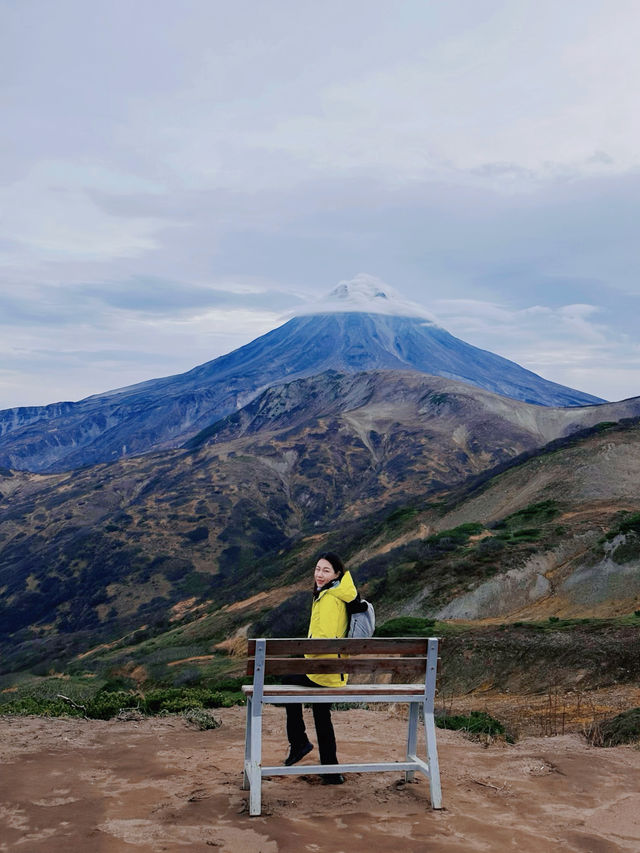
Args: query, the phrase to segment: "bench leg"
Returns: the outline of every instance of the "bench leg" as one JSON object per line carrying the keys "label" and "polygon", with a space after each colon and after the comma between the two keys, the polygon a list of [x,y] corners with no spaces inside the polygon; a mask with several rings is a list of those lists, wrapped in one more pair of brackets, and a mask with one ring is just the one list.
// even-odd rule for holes
{"label": "bench leg", "polygon": [[429,769],[430,795],[432,809],[442,809],[442,800],[438,758],[436,744],[436,736],[433,709],[429,713],[426,702],[423,708],[426,738],[427,758]]}
{"label": "bench leg", "polygon": [[248,767],[251,761],[251,720],[252,716],[251,709],[252,701],[251,697],[247,697],[246,713],[245,742],[244,765],[242,790],[248,790],[250,781],[248,771]]}
{"label": "bench leg", "polygon": [[250,787],[249,804],[249,812],[251,816],[261,815],[261,750],[262,728],[262,702],[256,702],[255,697],[251,704],[250,739],[249,780]]}
{"label": "bench leg", "polygon": [[[419,712],[419,704],[416,702],[410,702],[409,707],[407,746],[406,759],[410,760],[411,756],[416,755],[417,745],[418,726]],[[405,771],[405,782],[412,782],[416,771]]]}

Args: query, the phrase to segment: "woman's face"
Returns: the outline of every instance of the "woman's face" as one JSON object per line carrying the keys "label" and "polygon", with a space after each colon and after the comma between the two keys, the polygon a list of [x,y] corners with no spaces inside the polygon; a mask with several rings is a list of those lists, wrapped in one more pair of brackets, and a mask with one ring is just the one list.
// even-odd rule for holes
{"label": "woman's face", "polygon": [[327,560],[321,557],[317,563],[314,572],[314,577],[316,585],[319,588],[324,586],[331,581],[339,577],[338,573],[334,571],[332,564]]}

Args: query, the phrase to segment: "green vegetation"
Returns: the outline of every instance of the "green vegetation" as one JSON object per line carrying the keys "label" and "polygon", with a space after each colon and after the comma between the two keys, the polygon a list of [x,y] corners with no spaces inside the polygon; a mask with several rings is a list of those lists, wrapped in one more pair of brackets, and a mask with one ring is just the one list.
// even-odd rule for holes
{"label": "green vegetation", "polygon": [[384,523],[386,527],[391,528],[402,526],[406,522],[414,518],[418,511],[416,507],[402,507],[394,511],[385,519]]}
{"label": "green vegetation", "polygon": [[499,721],[483,711],[476,711],[469,712],[469,715],[437,715],[435,721],[437,726],[442,729],[457,730],[463,731],[469,734],[478,735],[499,736],[505,734],[505,728]]}
{"label": "green vegetation", "polygon": [[[215,690],[204,688],[166,688],[147,691],[101,690],[88,698],[78,696],[77,689],[66,693],[30,692],[0,704],[0,709],[4,714],[55,716],[74,716],[105,720],[118,716],[121,712],[134,710],[147,715],[187,713],[192,711],[231,706],[244,703],[243,695],[239,691]],[[75,697],[69,696],[69,692],[75,693]]]}
{"label": "green vegetation", "polygon": [[429,636],[433,631],[436,619],[404,616],[391,619],[376,627],[375,634],[376,637],[394,637],[417,636]]}
{"label": "green vegetation", "polygon": [[559,510],[556,500],[548,500],[532,504],[510,515],[493,525],[493,529],[499,531],[498,538],[506,543],[516,544],[520,542],[534,542],[539,539],[543,531],[541,526],[550,521],[558,514]]}
{"label": "green vegetation", "polygon": [[620,521],[606,533],[605,539],[609,541],[613,540],[618,535],[623,534],[634,533],[640,535],[640,512],[636,513],[623,513]]}
{"label": "green vegetation", "polygon": [[440,545],[459,547],[466,544],[468,540],[471,536],[478,535],[483,532],[484,528],[480,523],[473,522],[460,525],[455,528],[439,532],[430,536],[425,540],[425,544],[437,546]]}

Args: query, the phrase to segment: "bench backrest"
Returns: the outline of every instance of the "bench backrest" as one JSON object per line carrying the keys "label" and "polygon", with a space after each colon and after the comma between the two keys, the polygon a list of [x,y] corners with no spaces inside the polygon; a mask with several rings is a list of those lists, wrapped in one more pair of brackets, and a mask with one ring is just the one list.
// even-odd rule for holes
{"label": "bench backrest", "polygon": [[[342,673],[371,675],[383,672],[391,673],[394,679],[420,678],[426,680],[430,667],[434,673],[437,666],[438,638],[406,637],[408,638],[330,639],[297,638],[293,639],[249,639],[248,650],[247,675],[258,675],[262,680],[265,675],[273,675]],[[306,654],[317,655],[341,655],[338,657],[305,659]]]}

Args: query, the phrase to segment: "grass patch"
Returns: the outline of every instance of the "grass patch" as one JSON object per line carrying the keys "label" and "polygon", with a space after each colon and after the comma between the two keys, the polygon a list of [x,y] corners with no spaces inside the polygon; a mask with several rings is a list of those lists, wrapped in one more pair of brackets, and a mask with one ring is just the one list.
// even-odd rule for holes
{"label": "grass patch", "polygon": [[481,534],[485,527],[481,524],[476,522],[471,522],[463,524],[451,529],[442,531],[426,538],[425,544],[437,546],[447,545],[456,548],[466,544],[470,536]]}
{"label": "grass patch", "polygon": [[437,715],[435,719],[437,727],[444,729],[463,731],[466,733],[474,735],[482,735],[495,737],[505,734],[505,729],[502,723],[497,720],[484,711],[472,711],[467,715]]}

